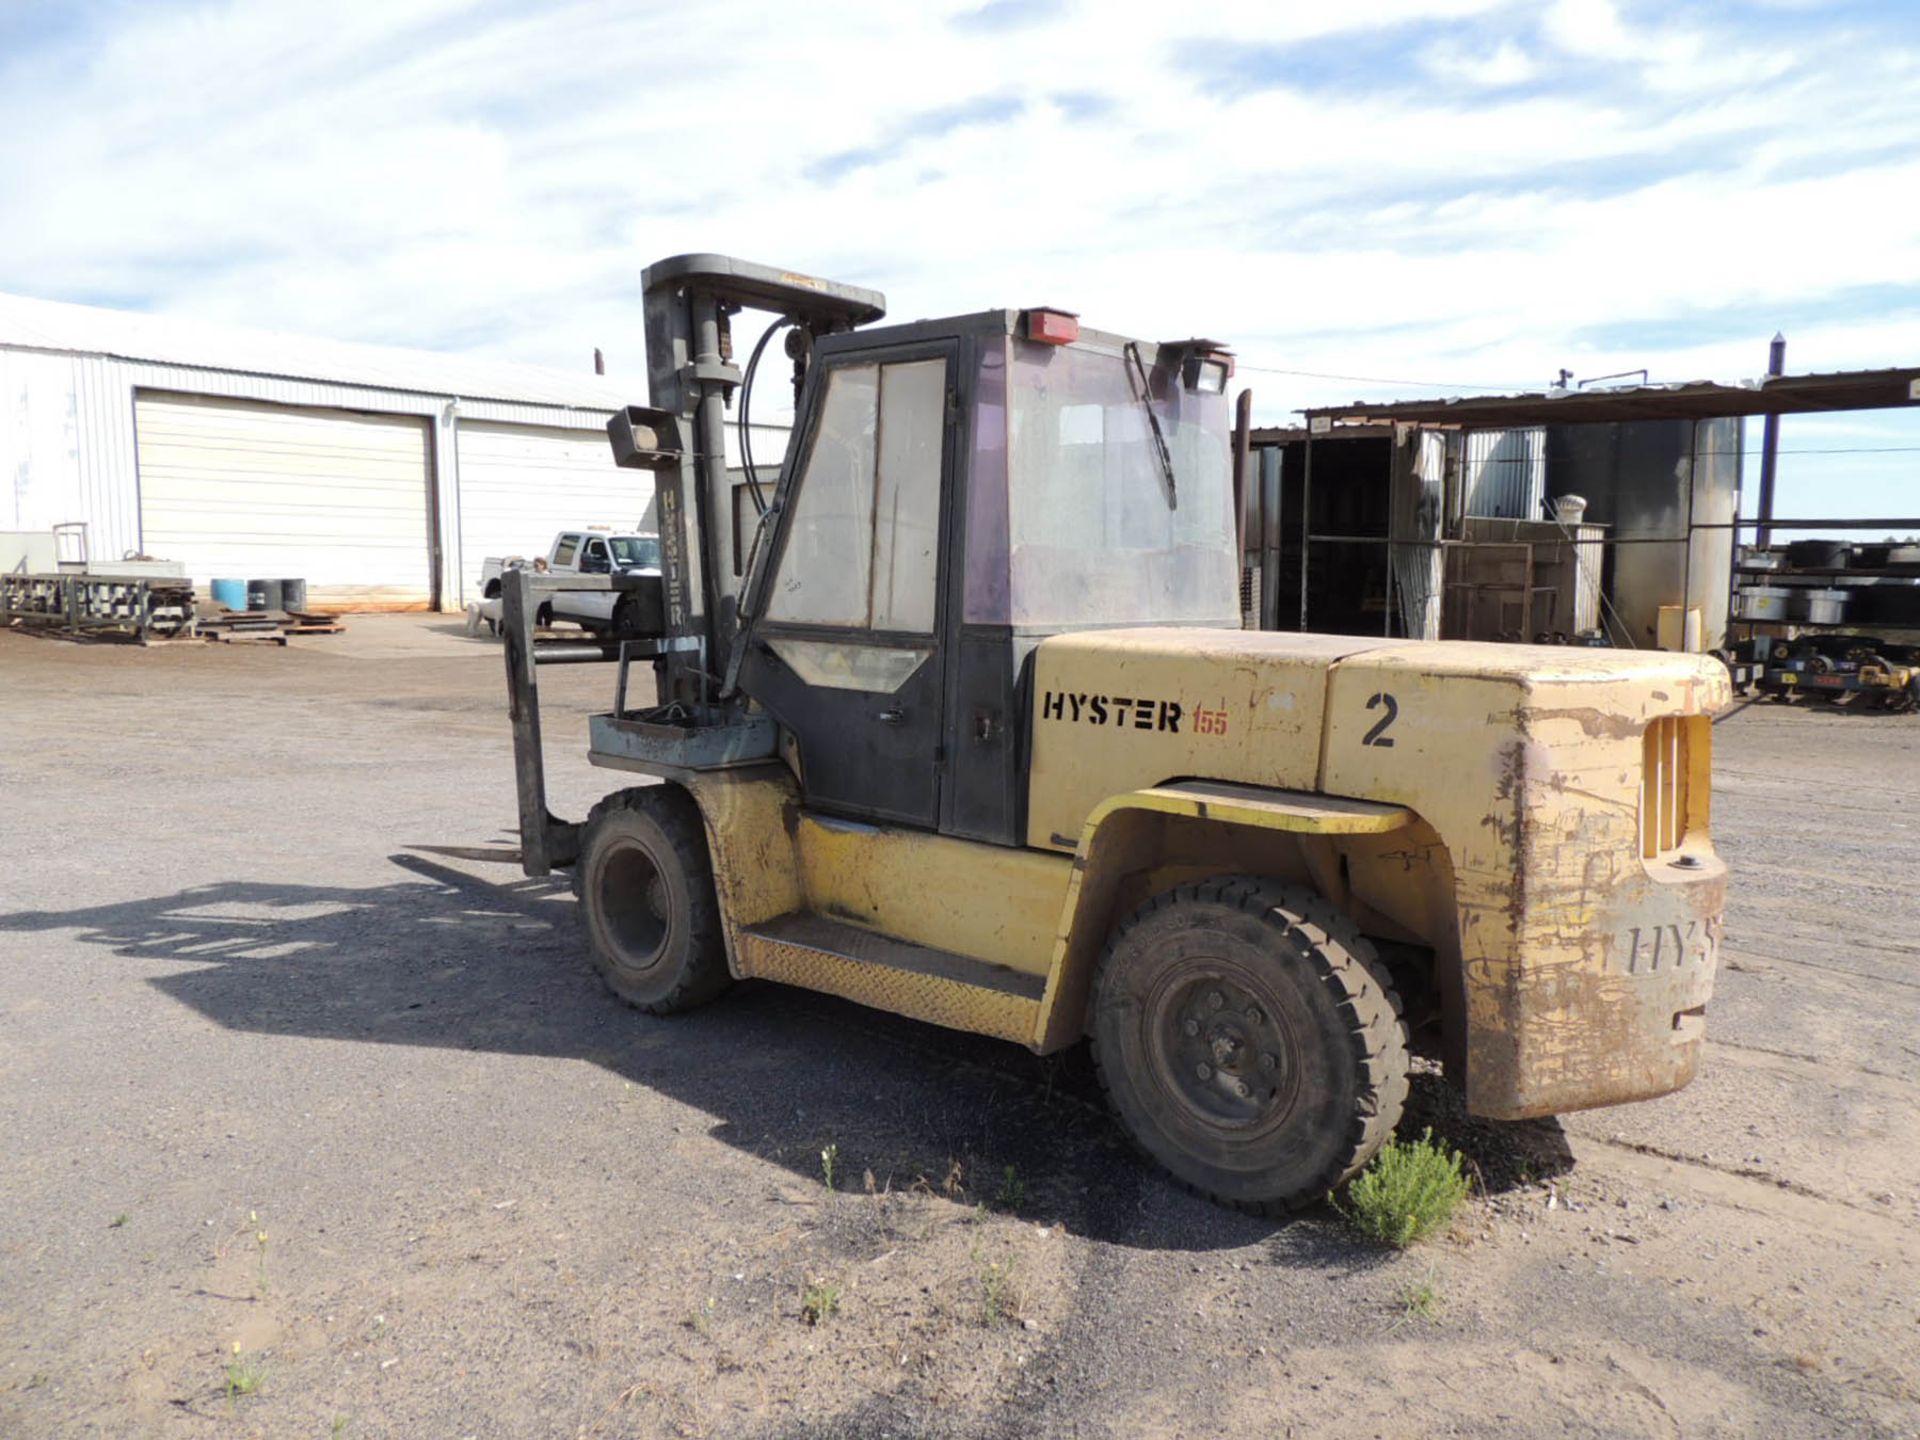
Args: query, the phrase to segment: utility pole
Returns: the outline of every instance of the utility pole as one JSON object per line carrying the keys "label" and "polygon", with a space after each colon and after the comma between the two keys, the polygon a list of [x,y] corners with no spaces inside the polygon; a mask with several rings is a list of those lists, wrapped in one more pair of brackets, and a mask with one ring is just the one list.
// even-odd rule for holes
{"label": "utility pole", "polygon": [[[1779,414],[1769,412],[1764,418],[1759,482],[1757,548],[1768,548],[1771,534],[1770,523],[1774,514],[1775,484],[1779,430]],[[1770,345],[1767,375],[1770,380],[1783,375],[1786,341],[1782,334],[1776,333]]]}

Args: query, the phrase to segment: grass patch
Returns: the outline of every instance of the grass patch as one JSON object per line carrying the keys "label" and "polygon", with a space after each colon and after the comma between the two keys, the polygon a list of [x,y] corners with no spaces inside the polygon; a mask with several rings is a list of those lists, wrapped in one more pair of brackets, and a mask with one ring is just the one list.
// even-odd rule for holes
{"label": "grass patch", "polygon": [[130,1220],[130,1214],[122,1212],[108,1223],[108,1228],[122,1228],[128,1224]]}
{"label": "grass patch", "polygon": [[1001,1209],[1011,1212],[1019,1211],[1025,1197],[1025,1186],[1013,1164],[1004,1167],[1003,1179],[996,1200]]}
{"label": "grass patch", "polygon": [[1437,1322],[1442,1303],[1441,1294],[1430,1271],[1425,1279],[1401,1292],[1402,1321]]}
{"label": "grass patch", "polygon": [[1429,1129],[1415,1142],[1389,1141],[1360,1176],[1349,1183],[1345,1204],[1337,1206],[1348,1221],[1369,1238],[1402,1250],[1444,1228],[1471,1187],[1462,1170],[1461,1156],[1442,1143],[1435,1142]]}
{"label": "grass patch", "polygon": [[975,1240],[969,1256],[977,1268],[980,1297],[980,1315],[983,1324],[990,1328],[1006,1322],[1020,1319],[1024,1306],[1024,1291],[1017,1278],[1014,1260],[1010,1255],[1002,1259],[988,1260],[980,1240]]}
{"label": "grass patch", "polygon": [[989,1327],[1013,1317],[1017,1310],[1017,1297],[1014,1289],[1011,1263],[1006,1262],[990,1262],[982,1272],[982,1318]]}
{"label": "grass patch", "polygon": [[689,1315],[685,1321],[686,1328],[703,1337],[709,1335],[711,1318],[717,1306],[717,1301],[712,1297],[708,1297],[702,1306],[696,1307]]}
{"label": "grass patch", "polygon": [[803,1293],[801,1317],[809,1326],[816,1326],[835,1315],[838,1311],[842,1290],[840,1285],[822,1284],[809,1285]]}
{"label": "grass patch", "polygon": [[225,1366],[227,1402],[231,1406],[237,1397],[253,1395],[259,1391],[267,1378],[268,1368],[264,1361],[257,1357],[236,1357]]}

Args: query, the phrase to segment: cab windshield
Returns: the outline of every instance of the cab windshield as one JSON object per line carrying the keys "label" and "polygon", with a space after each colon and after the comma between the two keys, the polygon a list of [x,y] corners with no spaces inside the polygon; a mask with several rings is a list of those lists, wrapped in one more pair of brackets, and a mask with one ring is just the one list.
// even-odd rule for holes
{"label": "cab windshield", "polygon": [[1227,397],[1187,390],[1176,367],[1149,366],[1151,403],[1173,466],[1172,492],[1147,413],[1122,356],[1077,346],[1059,347],[1015,339],[1005,351],[989,351],[980,376],[969,528],[966,619],[1042,630],[1100,625],[1177,624],[1239,627],[1240,615],[1231,492]]}
{"label": "cab windshield", "polygon": [[609,539],[613,562],[618,568],[659,568],[661,563],[660,539],[653,536],[617,536]]}

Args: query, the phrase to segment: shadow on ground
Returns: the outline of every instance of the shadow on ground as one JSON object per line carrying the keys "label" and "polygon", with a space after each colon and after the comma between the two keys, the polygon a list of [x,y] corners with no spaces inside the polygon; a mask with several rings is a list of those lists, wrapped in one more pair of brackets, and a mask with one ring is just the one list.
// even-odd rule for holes
{"label": "shadow on ground", "polygon": [[[479,879],[414,853],[388,857],[412,879],[366,888],[228,881],[126,903],[0,916],[0,936],[65,931],[126,957],[194,965],[150,982],[226,1028],[255,1033],[586,1059],[713,1117],[712,1135],[817,1184],[821,1148],[836,1145],[841,1176],[897,1189],[921,1184],[991,1203],[1010,1165],[1024,1191],[1021,1214],[1109,1243],[1174,1251],[1235,1248],[1282,1235],[1287,1223],[1246,1217],[1183,1194],[1138,1159],[1107,1114],[1084,1046],[1052,1058],[787,987],[749,983],[693,1015],[658,1020],[627,1009],[601,989],[586,960],[567,879]],[[1431,1129],[1464,1151],[1487,1189],[1498,1191],[1553,1175],[1572,1163],[1557,1121],[1502,1127],[1466,1117],[1456,1094],[1431,1072],[1417,1074],[1403,1134]],[[1364,1267],[1369,1255],[1318,1226],[1319,1240],[1295,1233],[1274,1247],[1280,1263]],[[467,861],[518,861],[502,846],[414,847]]]}

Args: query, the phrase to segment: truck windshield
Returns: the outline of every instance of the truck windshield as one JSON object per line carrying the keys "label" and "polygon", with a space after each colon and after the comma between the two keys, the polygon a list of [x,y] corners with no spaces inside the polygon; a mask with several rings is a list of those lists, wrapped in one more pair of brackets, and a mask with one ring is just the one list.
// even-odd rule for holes
{"label": "truck windshield", "polygon": [[1145,411],[1120,355],[1014,340],[1005,357],[990,354],[981,376],[969,540],[967,619],[1043,629],[1115,624],[1200,624],[1238,627],[1240,621],[1231,498],[1227,399],[1184,389],[1177,367],[1151,369],[1151,401],[1172,459],[1177,503],[1170,503],[1166,478]]}
{"label": "truck windshield", "polygon": [[659,568],[661,561],[660,541],[655,536],[617,536],[609,538],[614,564],[621,568]]}

